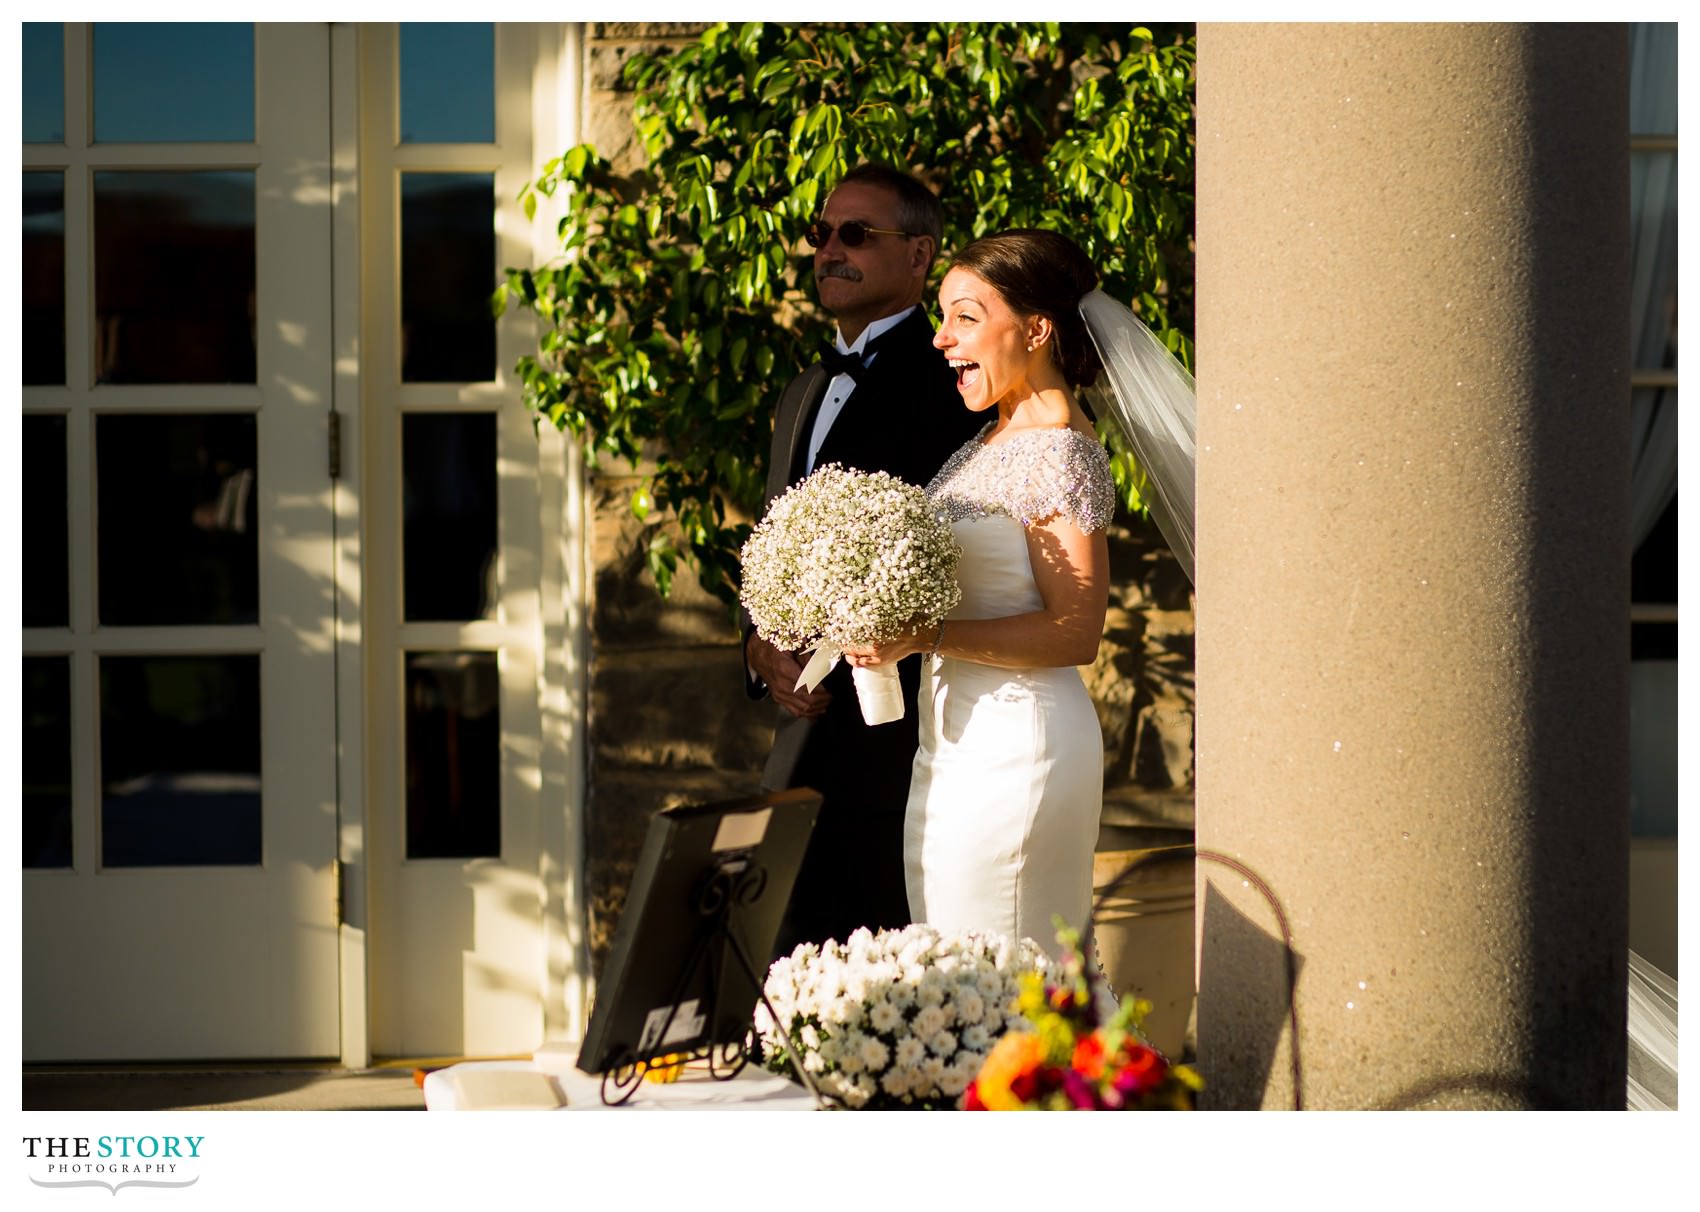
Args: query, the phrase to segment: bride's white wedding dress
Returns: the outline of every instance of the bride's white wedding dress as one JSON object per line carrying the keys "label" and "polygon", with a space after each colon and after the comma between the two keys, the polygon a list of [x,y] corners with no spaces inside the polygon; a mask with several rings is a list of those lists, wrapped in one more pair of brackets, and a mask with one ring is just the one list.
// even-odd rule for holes
{"label": "bride's white wedding dress", "polygon": [[[1053,914],[1086,933],[1092,898],[1092,866],[1102,795],[1102,745],[1099,721],[1076,667],[1004,668],[935,655],[924,669],[919,703],[920,735],[905,819],[905,869],[911,916],[945,930],[986,929],[1034,939],[1053,954],[1058,950]],[[1026,524],[1065,513],[1088,533],[1104,528],[1112,516],[1115,496],[1105,451],[1097,442],[1069,428],[1020,431],[993,445],[971,440],[945,464],[926,491],[950,521],[963,553],[957,572],[963,598],[948,620],[1007,617],[1043,608],[1026,539]]]}

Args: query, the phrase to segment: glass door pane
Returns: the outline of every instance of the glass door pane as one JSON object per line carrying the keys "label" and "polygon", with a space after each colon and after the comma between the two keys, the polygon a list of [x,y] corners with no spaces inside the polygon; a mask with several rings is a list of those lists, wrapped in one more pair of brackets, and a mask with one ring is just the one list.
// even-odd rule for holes
{"label": "glass door pane", "polygon": [[66,381],[66,303],[64,173],[59,171],[27,171],[23,173],[22,221],[22,271],[23,385],[63,385]]}
{"label": "glass door pane", "polygon": [[494,26],[490,23],[403,23],[399,27],[400,104],[400,142],[405,143],[489,143],[495,140],[495,86]]}
{"label": "glass door pane", "polygon": [[403,416],[403,611],[406,621],[463,621],[496,617],[498,597],[496,588],[498,528],[497,507],[496,417],[490,413],[410,413]]}
{"label": "glass door pane", "polygon": [[23,623],[24,627],[64,627],[69,625],[69,581],[66,416],[57,414],[24,416],[22,459],[23,499],[22,560]]}
{"label": "glass door pane", "polygon": [[406,855],[407,859],[497,857],[501,852],[500,807],[500,759],[501,737],[497,654],[491,652],[409,652],[406,657]]}
{"label": "glass door pane", "polygon": [[496,327],[488,300],[497,285],[493,173],[407,172],[401,176],[402,379],[406,382],[484,382],[495,378]]}
{"label": "glass door pane", "polygon": [[253,414],[196,414],[192,415],[103,415],[96,418],[97,570],[100,624],[128,626],[255,623],[259,616],[258,472],[257,419]]}
{"label": "glass door pane", "polygon": [[256,379],[255,331],[256,283],[255,174],[251,171],[104,171],[94,173],[94,235],[97,378],[104,383],[254,383]]}
{"label": "glass door pane", "polygon": [[94,135],[97,142],[252,142],[255,137],[255,49],[253,25],[245,23],[152,22],[144,23],[98,23],[93,30]]}
{"label": "glass door pane", "polygon": [[22,865],[26,868],[70,868],[73,859],[70,659],[64,656],[30,656],[23,659],[23,724],[20,763],[22,770]]}
{"label": "glass door pane", "polygon": [[215,656],[105,657],[100,661],[101,861],[103,867],[253,865],[261,863],[260,660],[256,654]]}
{"label": "glass door pane", "polygon": [[22,26],[22,98],[23,142],[28,143],[64,143],[64,36],[62,23],[25,22]]}

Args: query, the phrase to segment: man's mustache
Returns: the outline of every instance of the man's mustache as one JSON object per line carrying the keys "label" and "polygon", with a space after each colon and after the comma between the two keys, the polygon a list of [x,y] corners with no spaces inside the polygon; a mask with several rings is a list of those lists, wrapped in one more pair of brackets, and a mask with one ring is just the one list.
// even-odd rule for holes
{"label": "man's mustache", "polygon": [[824,278],[833,277],[840,278],[851,281],[861,281],[863,276],[857,268],[845,262],[827,264],[816,269],[815,276],[818,281]]}

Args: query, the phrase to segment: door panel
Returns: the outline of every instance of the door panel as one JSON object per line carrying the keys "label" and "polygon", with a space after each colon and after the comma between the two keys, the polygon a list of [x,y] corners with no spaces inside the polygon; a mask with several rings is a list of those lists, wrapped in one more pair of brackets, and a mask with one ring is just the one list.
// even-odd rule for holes
{"label": "door panel", "polygon": [[[70,278],[94,287],[67,291],[64,379],[39,370],[24,391],[25,416],[63,417],[65,512],[31,506],[31,545],[65,536],[69,608],[65,624],[25,627],[26,730],[69,752],[39,764],[41,788],[25,787],[45,858],[23,871],[25,1061],[337,1057],[339,1044],[333,518],[326,438],[332,379],[328,25],[201,26],[187,23],[149,27],[64,26],[64,144],[24,143],[25,169],[63,174],[61,259]],[[216,59],[192,112],[121,103],[122,86]],[[221,88],[234,91],[228,111],[209,116]],[[69,839],[58,815],[69,802]],[[68,768],[69,792],[53,782]]]}
{"label": "door panel", "polygon": [[536,338],[519,315],[493,320],[487,303],[504,266],[531,262],[530,227],[515,200],[534,163],[532,134],[538,102],[538,29],[522,23],[374,24],[362,26],[362,243],[368,251],[363,312],[365,476],[378,489],[368,494],[365,577],[366,669],[371,727],[367,787],[371,909],[372,1052],[388,1056],[492,1055],[532,1051],[544,1038],[550,959],[546,949],[546,857],[539,851],[543,745],[539,701],[539,445],[507,371]]}

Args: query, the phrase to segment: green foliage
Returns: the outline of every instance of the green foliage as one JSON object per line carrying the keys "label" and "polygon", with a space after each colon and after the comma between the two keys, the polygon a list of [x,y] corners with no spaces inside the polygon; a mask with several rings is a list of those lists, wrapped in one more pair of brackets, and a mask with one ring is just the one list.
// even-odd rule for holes
{"label": "green foliage", "polygon": [[[672,55],[632,57],[624,69],[636,92],[634,121],[647,166],[628,178],[587,144],[550,161],[520,195],[530,216],[539,198],[565,191],[560,257],[542,268],[510,269],[493,306],[524,305],[541,320],[540,349],[517,364],[527,406],[589,447],[652,468],[630,500],[632,512],[650,525],[649,567],[664,595],[682,558],[723,601],[735,603],[738,551],[762,498],[773,405],[784,382],[811,361],[833,324],[814,302],[810,251],[800,236],[845,171],[866,159],[914,170],[938,189],[945,209],[944,258],[976,236],[1013,226],[1053,227],[1075,238],[1099,265],[1105,290],[1129,303],[1190,367],[1194,43],[1190,28],[1003,22],[800,27],[718,24]],[[1138,506],[1138,470],[1117,450],[1112,464],[1131,505]]]}

